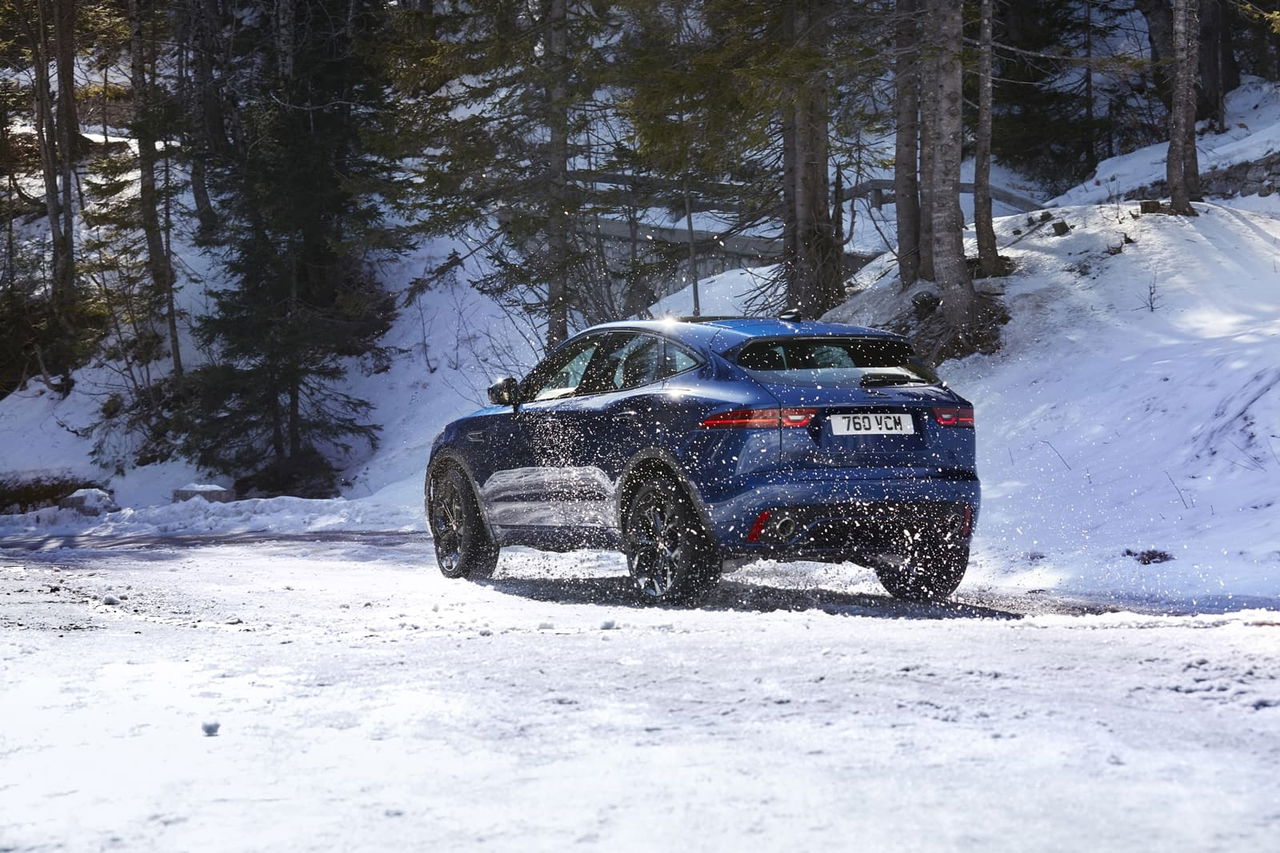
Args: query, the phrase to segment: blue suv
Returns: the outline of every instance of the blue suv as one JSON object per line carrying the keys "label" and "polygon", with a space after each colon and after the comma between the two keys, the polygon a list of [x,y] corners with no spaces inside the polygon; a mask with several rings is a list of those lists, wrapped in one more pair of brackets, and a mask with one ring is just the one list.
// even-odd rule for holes
{"label": "blue suv", "polygon": [[448,577],[484,578],[492,574],[500,546],[519,544],[551,551],[600,546],[623,551],[638,591],[653,600],[684,604],[697,603],[727,569],[755,559],[851,561],[873,568],[885,589],[901,599],[930,600],[951,596],[965,573],[979,502],[973,406],[946,386],[898,334],[843,325],[761,318],[693,318],[604,324],[588,329],[559,345],[521,381],[505,378],[488,389],[492,405],[449,424],[433,443],[426,479],[426,510],[440,569]]}

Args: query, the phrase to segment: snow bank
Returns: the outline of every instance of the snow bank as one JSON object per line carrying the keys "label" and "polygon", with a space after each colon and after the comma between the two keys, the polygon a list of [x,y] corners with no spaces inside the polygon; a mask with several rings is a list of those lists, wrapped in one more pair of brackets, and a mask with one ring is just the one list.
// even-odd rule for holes
{"label": "snow bank", "polygon": [[48,508],[20,515],[0,516],[0,538],[30,540],[34,538],[72,536],[158,537],[205,534],[233,534],[263,532],[296,534],[332,531],[373,531],[420,532],[426,529],[422,508],[422,478],[407,477],[364,498],[321,500],[286,497],[241,500],[227,503],[212,503],[197,499],[143,507],[127,507],[89,519],[75,510]]}

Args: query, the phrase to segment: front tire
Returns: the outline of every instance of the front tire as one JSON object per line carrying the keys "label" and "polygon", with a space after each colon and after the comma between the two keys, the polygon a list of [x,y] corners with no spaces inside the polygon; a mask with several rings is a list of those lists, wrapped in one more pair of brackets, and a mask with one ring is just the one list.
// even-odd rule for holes
{"label": "front tire", "polygon": [[445,463],[434,467],[429,473],[426,492],[426,511],[440,571],[445,577],[483,579],[491,577],[496,566],[499,549],[492,541],[483,523],[477,499],[468,479],[462,470],[454,464]]}
{"label": "front tire", "polygon": [[687,493],[671,479],[659,478],[643,484],[628,502],[623,515],[624,548],[630,573],[640,594],[647,600],[662,603],[690,605],[700,602],[719,579],[720,567],[713,544],[702,524]]}

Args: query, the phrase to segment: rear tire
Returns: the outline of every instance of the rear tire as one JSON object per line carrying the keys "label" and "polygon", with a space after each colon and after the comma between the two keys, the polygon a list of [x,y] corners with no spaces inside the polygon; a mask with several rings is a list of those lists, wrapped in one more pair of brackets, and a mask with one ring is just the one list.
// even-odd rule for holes
{"label": "rear tire", "polygon": [[426,493],[426,514],[433,538],[437,561],[441,572],[445,577],[483,579],[491,577],[496,566],[499,550],[490,537],[481,516],[477,499],[468,479],[462,470],[454,464],[445,463],[436,466],[429,472]]}
{"label": "rear tire", "polygon": [[895,598],[921,602],[934,602],[948,599],[959,586],[967,569],[969,554],[969,543],[957,544],[938,536],[924,536],[901,554],[885,556],[875,562],[873,567],[882,586]]}
{"label": "rear tire", "polygon": [[693,605],[701,601],[720,578],[720,565],[714,545],[701,522],[687,493],[671,479],[659,477],[642,485],[630,499],[623,513],[624,550],[630,573],[641,596],[647,600],[664,604]]}

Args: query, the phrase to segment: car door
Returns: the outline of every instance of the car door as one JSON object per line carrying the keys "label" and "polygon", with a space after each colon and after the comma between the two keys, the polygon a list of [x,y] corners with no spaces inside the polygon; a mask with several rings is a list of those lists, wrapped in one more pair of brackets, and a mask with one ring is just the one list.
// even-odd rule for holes
{"label": "car door", "polygon": [[616,526],[614,493],[623,467],[642,448],[656,442],[660,419],[655,416],[662,402],[660,381],[663,375],[663,338],[644,332],[615,331],[608,334],[597,350],[575,394],[560,401],[549,414],[560,464],[548,473],[554,480],[553,494],[558,503],[563,525],[573,528],[608,528]]}
{"label": "car door", "polygon": [[536,367],[518,387],[519,403],[511,409],[491,416],[486,431],[477,439],[492,445],[485,457],[488,463],[483,482],[478,482],[480,499],[492,524],[504,528],[539,528],[563,524],[559,501],[555,499],[556,478],[552,473],[566,461],[560,449],[561,441],[552,415],[561,400],[574,394],[602,340],[601,336],[590,336],[569,341]]}

